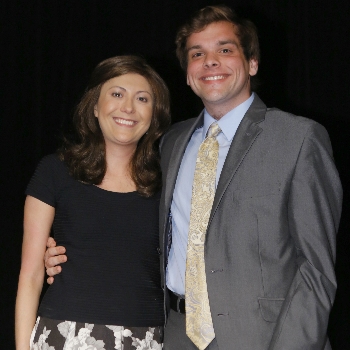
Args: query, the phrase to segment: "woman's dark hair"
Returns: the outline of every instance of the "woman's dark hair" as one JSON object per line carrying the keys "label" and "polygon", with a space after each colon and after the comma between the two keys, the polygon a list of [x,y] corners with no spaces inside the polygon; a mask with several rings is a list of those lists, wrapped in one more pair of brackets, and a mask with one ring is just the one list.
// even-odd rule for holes
{"label": "woman's dark hair", "polygon": [[[176,44],[176,54],[183,70],[187,70],[188,51],[186,46],[188,38],[194,33],[197,33],[203,30],[209,25],[216,22],[228,22],[234,24],[235,33],[239,39],[245,58],[249,62],[252,58],[260,62],[260,52],[257,31],[256,27],[251,21],[241,18],[230,8],[225,5],[219,5],[215,6],[207,6],[196,12],[194,16],[188,20],[185,24],[180,27],[177,33],[175,42]],[[251,80],[253,90],[255,87],[256,76],[252,76]]]}
{"label": "woman's dark hair", "polygon": [[92,73],[90,82],[81,100],[77,106],[73,116],[73,120],[76,136],[74,141],[70,138],[64,137],[62,146],[58,151],[59,156],[67,165],[70,173],[74,178],[84,183],[97,185],[101,183],[105,175],[107,166],[106,161],[105,141],[97,119],[94,114],[94,108],[99,98],[102,85],[110,79],[129,73],[134,73],[143,76],[151,86],[154,100],[152,118],[149,130],[139,141],[135,152],[130,162],[131,179],[135,182],[138,193],[148,198],[161,188],[161,174],[158,149],[159,139],[165,132],[170,124],[170,104],[168,88],[160,76],[142,58],[135,56],[117,56],[105,60],[98,64]]}

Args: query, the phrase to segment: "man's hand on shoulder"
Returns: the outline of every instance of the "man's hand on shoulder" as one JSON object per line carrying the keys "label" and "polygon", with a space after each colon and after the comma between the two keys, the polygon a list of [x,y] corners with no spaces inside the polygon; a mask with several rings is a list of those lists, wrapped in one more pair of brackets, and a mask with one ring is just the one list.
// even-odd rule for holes
{"label": "man's hand on shoulder", "polygon": [[57,246],[56,248],[56,241],[51,237],[49,237],[47,241],[47,249],[45,253],[44,259],[46,270],[46,272],[49,277],[47,279],[47,283],[51,285],[54,281],[54,276],[58,274],[62,271],[62,267],[58,265],[67,261],[67,256],[65,255],[66,249],[62,246]]}

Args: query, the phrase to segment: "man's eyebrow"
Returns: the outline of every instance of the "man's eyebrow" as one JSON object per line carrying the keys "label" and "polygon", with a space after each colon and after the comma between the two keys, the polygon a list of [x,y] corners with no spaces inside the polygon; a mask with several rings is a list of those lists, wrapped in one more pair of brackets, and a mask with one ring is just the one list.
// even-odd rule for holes
{"label": "man's eyebrow", "polygon": [[220,46],[223,45],[230,44],[234,45],[238,47],[240,45],[236,42],[238,41],[232,40],[220,40],[222,41],[218,41],[218,45]]}
{"label": "man's eyebrow", "polygon": [[[237,46],[235,47],[239,47],[239,45],[237,41],[233,40],[220,40],[217,42],[217,46],[223,46],[221,45],[231,44]],[[194,50],[200,49],[203,47],[200,45],[194,45],[188,48],[187,47],[187,52]]]}
{"label": "man's eyebrow", "polygon": [[201,49],[203,47],[200,45],[194,45],[192,46],[188,48],[187,47],[187,52],[189,52],[191,50]]}

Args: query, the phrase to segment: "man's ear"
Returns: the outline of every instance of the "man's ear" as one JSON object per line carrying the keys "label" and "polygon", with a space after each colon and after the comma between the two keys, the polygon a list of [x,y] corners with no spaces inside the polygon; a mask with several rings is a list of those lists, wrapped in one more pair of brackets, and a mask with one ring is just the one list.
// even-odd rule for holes
{"label": "man's ear", "polygon": [[258,61],[256,59],[252,58],[249,62],[249,75],[252,76],[256,75],[258,71]]}

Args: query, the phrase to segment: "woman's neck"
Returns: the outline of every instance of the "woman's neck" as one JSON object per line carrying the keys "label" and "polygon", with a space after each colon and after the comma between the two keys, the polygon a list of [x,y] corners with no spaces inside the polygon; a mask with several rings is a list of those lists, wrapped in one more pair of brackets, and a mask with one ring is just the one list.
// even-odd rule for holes
{"label": "woman's neck", "polygon": [[106,147],[106,160],[107,166],[106,173],[102,182],[98,187],[109,191],[118,192],[132,192],[136,190],[136,186],[134,182],[131,177],[130,161],[135,151],[135,148],[121,147],[110,148]]}

